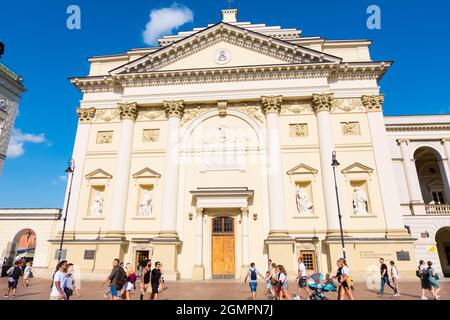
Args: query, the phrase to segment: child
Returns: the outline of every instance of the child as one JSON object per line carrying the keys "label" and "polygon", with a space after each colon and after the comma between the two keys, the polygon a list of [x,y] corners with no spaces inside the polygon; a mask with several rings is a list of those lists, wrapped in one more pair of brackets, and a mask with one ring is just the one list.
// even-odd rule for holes
{"label": "child", "polygon": [[266,280],[266,294],[270,294],[272,293],[271,288],[271,273],[272,272],[268,271],[267,270],[265,278]]}

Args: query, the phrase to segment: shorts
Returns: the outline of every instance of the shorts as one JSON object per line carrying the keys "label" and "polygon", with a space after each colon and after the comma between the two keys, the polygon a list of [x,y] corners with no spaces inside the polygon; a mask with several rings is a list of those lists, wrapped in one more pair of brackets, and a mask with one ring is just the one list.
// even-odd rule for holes
{"label": "shorts", "polygon": [[127,291],[130,291],[135,289],[135,285],[134,284],[130,282],[126,282],[125,287],[124,285],[124,289]]}
{"label": "shorts", "polygon": [[421,279],[421,288],[424,289],[430,289],[430,285],[428,279]]}
{"label": "shorts", "polygon": [[154,294],[158,294],[159,292],[159,283],[155,284],[153,284],[151,285],[152,289],[152,293]]}
{"label": "shorts", "polygon": [[307,285],[307,277],[301,277],[300,279],[299,277],[298,283],[298,287],[301,288],[305,288]]}
{"label": "shorts", "polygon": [[19,280],[9,281],[8,279],[8,288],[11,289],[17,289],[18,281]]}
{"label": "shorts", "polygon": [[115,286],[110,286],[110,293],[112,297],[114,297],[118,296],[118,294],[117,287]]}
{"label": "shorts", "polygon": [[251,292],[256,292],[257,290],[257,284],[259,283],[255,282],[249,282],[249,284]]}

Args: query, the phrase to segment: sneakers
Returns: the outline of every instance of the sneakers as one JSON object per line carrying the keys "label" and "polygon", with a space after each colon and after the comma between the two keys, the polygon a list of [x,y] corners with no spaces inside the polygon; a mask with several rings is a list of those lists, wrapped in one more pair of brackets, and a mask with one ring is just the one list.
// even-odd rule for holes
{"label": "sneakers", "polygon": [[401,295],[399,293],[395,293],[394,296],[395,297],[399,297]]}
{"label": "sneakers", "polygon": [[422,295],[421,300],[427,300],[429,299],[425,296],[423,296]]}
{"label": "sneakers", "polygon": [[294,298],[293,296],[293,300],[301,300],[301,299],[297,294]]}

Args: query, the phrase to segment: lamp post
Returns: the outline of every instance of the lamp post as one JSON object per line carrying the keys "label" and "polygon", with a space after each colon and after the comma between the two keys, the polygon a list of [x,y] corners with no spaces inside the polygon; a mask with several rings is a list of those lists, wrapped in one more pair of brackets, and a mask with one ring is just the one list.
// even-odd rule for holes
{"label": "lamp post", "polygon": [[63,220],[63,226],[58,255],[58,264],[61,260],[61,257],[64,239],[66,224],[68,208],[69,203],[70,199],[72,184],[73,179],[73,175],[75,167],[74,160],[71,158],[68,162],[68,166],[66,170],[64,171],[67,173],[69,181],[69,187],[66,204],[65,205],[65,212]]}
{"label": "lamp post", "polygon": [[342,217],[340,209],[339,197],[338,190],[336,174],[336,167],[340,165],[336,158],[336,151],[332,151],[332,161],[331,165],[333,168],[334,177],[335,189],[337,205],[339,221],[340,230],[341,244],[342,244],[343,258],[346,259],[346,253],[345,248],[343,231],[342,222]]}

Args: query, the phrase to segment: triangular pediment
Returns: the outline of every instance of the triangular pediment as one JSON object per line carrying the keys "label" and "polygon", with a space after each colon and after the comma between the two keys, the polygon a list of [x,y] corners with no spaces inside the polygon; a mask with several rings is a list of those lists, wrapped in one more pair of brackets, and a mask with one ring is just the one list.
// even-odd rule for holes
{"label": "triangular pediment", "polygon": [[88,179],[111,179],[112,177],[112,175],[101,169],[97,169],[93,171],[85,176],[87,180]]}
{"label": "triangular pediment", "polygon": [[436,179],[427,184],[427,187],[431,188],[432,187],[442,187],[443,189],[443,183],[441,179]]}
{"label": "triangular pediment", "polygon": [[159,173],[147,167],[137,172],[132,176],[134,179],[139,178],[159,178],[162,176]]}
{"label": "triangular pediment", "polygon": [[318,170],[311,167],[305,164],[302,163],[293,168],[288,171],[287,172],[288,175],[307,174],[314,174],[314,175],[318,173]]}
{"label": "triangular pediment", "polygon": [[267,36],[263,34],[248,30],[222,22],[212,26],[133,61],[111,71],[112,75],[140,73],[147,73],[155,71],[184,70],[210,68],[245,66],[278,65],[282,64],[339,63],[342,59],[331,55]]}
{"label": "triangular pediment", "polygon": [[343,175],[344,174],[355,173],[372,173],[373,171],[373,169],[360,163],[356,162],[355,163],[342,170]]}

